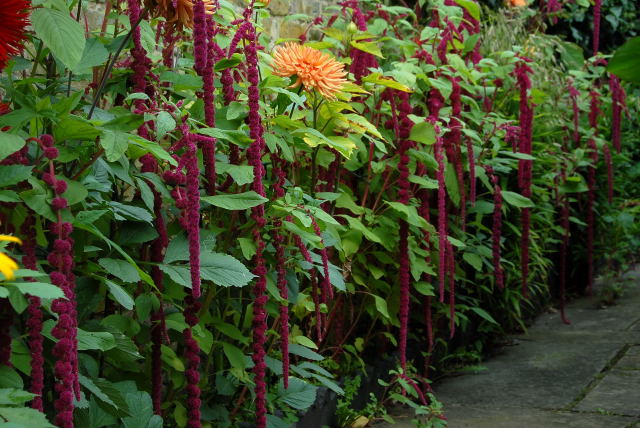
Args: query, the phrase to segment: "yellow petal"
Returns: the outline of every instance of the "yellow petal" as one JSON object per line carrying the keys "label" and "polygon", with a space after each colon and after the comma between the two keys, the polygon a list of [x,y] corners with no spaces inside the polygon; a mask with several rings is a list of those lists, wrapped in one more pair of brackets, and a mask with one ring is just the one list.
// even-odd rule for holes
{"label": "yellow petal", "polygon": [[6,241],[15,242],[19,244],[22,244],[22,242],[18,237],[7,235],[0,235],[0,241]]}
{"label": "yellow petal", "polygon": [[5,254],[0,252],[0,272],[4,275],[6,280],[11,280],[15,278],[14,271],[18,269],[18,266],[13,259],[12,259]]}

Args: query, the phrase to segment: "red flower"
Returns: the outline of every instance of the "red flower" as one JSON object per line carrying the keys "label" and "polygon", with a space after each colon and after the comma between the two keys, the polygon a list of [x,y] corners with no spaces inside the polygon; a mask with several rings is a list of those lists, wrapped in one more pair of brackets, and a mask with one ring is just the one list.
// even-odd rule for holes
{"label": "red flower", "polygon": [[10,56],[15,55],[19,53],[20,46],[25,37],[25,28],[28,24],[28,20],[30,4],[30,0],[4,0],[0,8],[0,71],[4,68]]}

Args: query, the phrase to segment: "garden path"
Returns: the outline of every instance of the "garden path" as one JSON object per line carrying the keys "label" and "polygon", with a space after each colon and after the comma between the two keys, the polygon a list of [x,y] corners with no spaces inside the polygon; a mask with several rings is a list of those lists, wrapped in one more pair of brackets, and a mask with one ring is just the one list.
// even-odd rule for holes
{"label": "garden path", "polygon": [[[612,306],[602,309],[597,308],[597,298],[580,298],[568,305],[567,312],[571,325],[562,325],[558,314],[547,313],[540,316],[526,334],[512,336],[512,345],[502,349],[500,354],[483,363],[486,370],[445,380],[435,386],[435,394],[442,403],[451,428],[544,428],[559,427],[594,428],[623,428],[640,427],[640,269],[631,274],[623,296]],[[410,415],[396,417],[396,428],[413,427]]]}

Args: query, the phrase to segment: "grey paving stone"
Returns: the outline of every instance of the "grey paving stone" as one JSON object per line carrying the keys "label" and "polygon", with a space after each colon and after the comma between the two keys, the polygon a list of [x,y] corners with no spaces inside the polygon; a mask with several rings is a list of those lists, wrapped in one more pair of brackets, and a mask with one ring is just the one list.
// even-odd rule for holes
{"label": "grey paving stone", "polygon": [[632,346],[618,362],[615,366],[616,369],[629,370],[640,370],[640,346]]}
{"label": "grey paving stone", "polygon": [[[557,428],[626,428],[636,420],[630,417],[570,412],[559,412],[530,409],[524,411],[520,408],[510,408],[490,409],[478,407],[471,407],[449,406],[447,413],[449,423],[448,428]],[[397,419],[395,425],[385,423],[373,425],[376,428],[415,428],[410,419],[406,417]]]}
{"label": "grey paving stone", "polygon": [[574,409],[580,411],[601,411],[632,416],[640,416],[640,371],[632,370],[623,370],[613,369],[607,373],[605,377],[583,398]]}
{"label": "grey paving stone", "polygon": [[[482,428],[540,428],[563,427],[588,428],[614,428],[637,427],[640,415],[640,309],[640,270],[633,273],[634,282],[614,306],[598,309],[596,297],[577,299],[568,306],[567,313],[572,325],[563,325],[557,313],[547,313],[540,316],[526,334],[510,336],[514,345],[503,348],[500,354],[481,364],[487,369],[476,373],[447,378],[435,385],[435,396],[442,403],[451,428],[465,427]],[[411,411],[407,410],[394,427],[411,428]],[[391,426],[383,424],[375,427]]]}

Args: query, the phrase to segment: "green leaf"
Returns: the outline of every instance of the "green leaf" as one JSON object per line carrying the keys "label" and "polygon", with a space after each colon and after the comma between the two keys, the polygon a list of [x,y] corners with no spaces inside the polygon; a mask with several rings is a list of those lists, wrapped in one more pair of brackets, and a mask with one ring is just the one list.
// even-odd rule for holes
{"label": "green leaf", "polygon": [[429,283],[425,281],[418,281],[413,283],[415,289],[421,294],[427,296],[435,296],[435,292],[434,289],[433,284]]}
{"label": "green leaf", "polygon": [[169,82],[175,84],[174,89],[178,91],[183,90],[201,90],[203,85],[202,77],[191,74],[181,74],[177,72],[171,71],[166,71],[160,74],[160,82]]}
{"label": "green leaf", "polygon": [[129,144],[129,135],[123,132],[117,131],[104,130],[102,138],[100,139],[100,143],[104,150],[107,161],[114,162],[120,159],[125,154]]}
{"label": "green leaf", "polygon": [[232,194],[220,194],[213,196],[206,196],[201,198],[202,201],[221,208],[229,210],[243,210],[258,206],[268,201],[268,199],[260,195],[254,191],[249,191],[244,193]]}
{"label": "green leaf", "polygon": [[311,406],[315,401],[316,397],[317,387],[306,382],[298,378],[293,377],[289,377],[288,381],[289,381],[288,387],[286,390],[281,380],[278,386],[277,399],[285,403],[296,410],[305,410]]}
{"label": "green leaf", "polygon": [[428,122],[425,121],[414,124],[411,130],[409,139],[416,142],[422,143],[427,145],[431,145],[435,143],[436,139],[436,135],[435,130],[432,124]]}
{"label": "green leaf", "polygon": [[0,365],[0,388],[6,388],[23,389],[24,385],[21,377],[16,370],[10,367],[4,365]]}
{"label": "green leaf", "polygon": [[106,273],[114,276],[127,283],[136,283],[140,280],[140,276],[133,265],[124,260],[107,258],[102,258],[97,261],[105,270]]}
{"label": "green leaf", "polygon": [[56,428],[46,418],[46,416],[41,412],[32,408],[24,407],[17,408],[13,407],[0,407],[0,419],[4,419],[12,428]]}
{"label": "green leaf", "polygon": [[96,38],[90,38],[86,40],[86,44],[82,56],[82,58],[76,67],[74,67],[72,71],[77,74],[87,74],[91,72],[92,67],[100,66],[106,62],[109,57],[109,52],[101,42]]}
{"label": "green leaf", "polygon": [[387,301],[380,296],[376,295],[373,295],[375,302],[376,310],[387,319],[390,319],[390,316],[388,312]]}
{"label": "green leaf", "polygon": [[116,341],[112,333],[106,332],[92,332],[81,330],[83,329],[77,328],[78,350],[97,350],[106,351],[116,347]]}
{"label": "green leaf", "polygon": [[499,325],[497,321],[487,312],[483,309],[478,307],[473,307],[469,308],[482,318],[489,322],[493,324]]}
{"label": "green leaf", "polygon": [[69,206],[71,206],[81,202],[85,200],[88,195],[88,191],[85,186],[81,183],[77,181],[71,180],[64,177],[60,177],[67,183],[67,189],[62,196],[66,198]]}
{"label": "green leaf", "polygon": [[362,82],[375,84],[406,92],[412,92],[412,90],[406,86],[389,77],[385,77],[379,73],[372,73],[362,78]]}
{"label": "green leaf", "polygon": [[308,348],[314,349],[318,350],[318,347],[312,340],[305,336],[296,336],[292,338],[292,341]]}
{"label": "green leaf", "polygon": [[476,20],[480,20],[480,7],[476,2],[469,0],[455,0],[457,4],[467,10],[468,13]]}
{"label": "green leaf", "polygon": [[640,51],[640,36],[629,39],[626,43],[616,50],[613,57],[609,61],[607,70],[622,79],[633,82],[640,82],[640,55],[638,54]]}
{"label": "green leaf", "polygon": [[378,42],[371,41],[365,42],[367,41],[359,42],[355,41],[351,41],[350,43],[352,47],[362,51],[384,59],[380,46]]}
{"label": "green leaf", "polygon": [[39,297],[45,299],[53,299],[64,298],[65,296],[62,290],[58,287],[52,284],[40,282],[24,282],[20,283],[16,282],[17,283],[3,283],[7,286],[12,286],[16,288],[24,295],[30,295]]}
{"label": "green leaf", "polygon": [[482,269],[482,260],[479,255],[478,255],[474,253],[466,252],[464,253],[463,254],[463,259],[472,266],[475,270],[480,272]]}
{"label": "green leaf", "polygon": [[247,285],[255,276],[237,259],[229,255],[218,253],[207,253],[202,255],[201,260],[201,274],[203,279],[211,281],[218,285],[225,287],[241,287]]}
{"label": "green leaf", "polygon": [[122,418],[122,423],[124,428],[159,428],[163,427],[162,418],[158,415],[153,414],[153,405],[151,397],[147,392],[139,391],[125,393],[125,398],[130,410],[131,416]]}
{"label": "green leaf", "polygon": [[16,165],[4,165],[0,167],[0,187],[5,187],[13,185],[23,181],[27,179],[31,176],[32,166]]}
{"label": "green leaf", "polygon": [[79,64],[83,54],[86,43],[82,26],[68,15],[70,13],[46,8],[37,8],[32,11],[31,16],[31,23],[36,34],[59,60],[68,68],[73,69]]}
{"label": "green leaf", "polygon": [[502,196],[505,201],[511,205],[520,208],[528,208],[535,207],[533,203],[530,199],[523,196],[515,192],[507,191],[502,191]]}
{"label": "green leaf", "polygon": [[225,355],[229,361],[232,367],[242,370],[246,369],[247,365],[245,356],[241,350],[235,346],[231,344],[226,342],[222,342],[223,350]]}
{"label": "green leaf", "polygon": [[14,406],[21,405],[33,399],[36,395],[20,389],[12,388],[0,388],[0,406]]}
{"label": "green leaf", "polygon": [[227,130],[216,128],[200,128],[197,133],[219,139],[225,140],[242,147],[248,147],[253,141],[246,133],[240,130]]}
{"label": "green leaf", "polygon": [[111,294],[116,301],[127,310],[132,310],[134,306],[134,302],[133,298],[129,295],[125,289],[119,285],[109,280],[105,280],[104,282],[107,286]]}
{"label": "green leaf", "polygon": [[113,210],[114,216],[116,220],[122,220],[126,219],[134,221],[141,221],[149,223],[153,223],[153,217],[147,209],[114,201],[110,201],[109,204]]}
{"label": "green leaf", "polygon": [[393,210],[401,214],[401,215],[408,223],[417,227],[424,228],[428,230],[433,231],[433,226],[426,222],[426,220],[418,214],[416,207],[411,205],[406,205],[399,202],[395,202],[385,201]]}
{"label": "green leaf", "polygon": [[240,186],[247,184],[252,183],[254,179],[253,167],[248,165],[235,165],[226,163],[222,163],[218,162],[216,165],[216,170],[221,174],[227,173],[233,178],[234,182]]}
{"label": "green leaf", "polygon": [[86,120],[76,116],[68,116],[55,125],[54,132],[54,136],[57,141],[68,140],[93,140],[101,134],[101,130],[96,127]]}
{"label": "green leaf", "polygon": [[0,202],[9,202],[16,203],[21,201],[20,197],[15,191],[9,190],[0,190]]}
{"label": "green leaf", "polygon": [[112,408],[114,412],[120,416],[130,416],[130,411],[122,393],[115,388],[112,383],[106,380],[107,379],[97,378],[91,379],[80,374],[79,379],[80,384],[90,392],[97,399],[104,405]]}
{"label": "green leaf", "polygon": [[308,348],[298,344],[291,343],[289,346],[289,353],[300,356],[307,359],[315,361],[320,361],[324,360],[324,357]]}
{"label": "green leaf", "polygon": [[241,55],[236,53],[230,58],[224,58],[216,62],[214,66],[214,71],[219,72],[229,68],[232,68],[236,66],[241,63],[243,59]]}
{"label": "green leaf", "polygon": [[173,131],[176,127],[176,122],[172,115],[165,111],[160,111],[156,117],[156,125],[157,139],[159,140],[163,138],[167,133]]}
{"label": "green leaf", "polygon": [[344,218],[348,221],[350,229],[356,230],[362,233],[368,240],[381,244],[383,239],[376,234],[376,233],[369,229],[357,218],[346,215],[339,215]]}
{"label": "green leaf", "polygon": [[24,139],[17,135],[4,132],[0,131],[0,162],[6,158],[10,155],[16,152],[24,147],[26,143]]}

